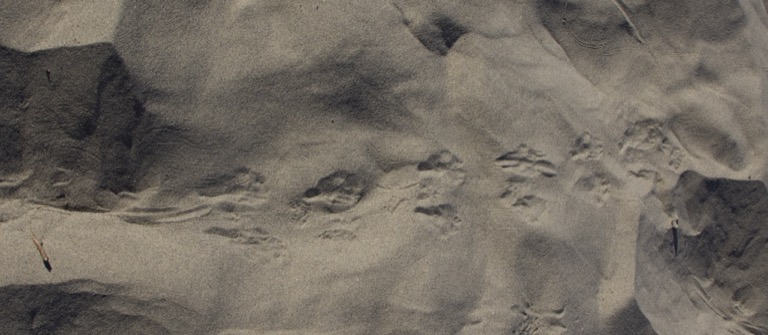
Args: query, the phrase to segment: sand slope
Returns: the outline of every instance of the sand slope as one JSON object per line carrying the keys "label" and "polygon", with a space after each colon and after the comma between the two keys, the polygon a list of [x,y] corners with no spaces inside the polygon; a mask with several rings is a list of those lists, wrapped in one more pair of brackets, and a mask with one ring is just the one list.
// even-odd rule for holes
{"label": "sand slope", "polygon": [[106,210],[116,202],[114,193],[132,189],[135,181],[133,172],[139,163],[135,146],[139,144],[136,132],[145,117],[142,105],[120,57],[110,44],[95,44],[84,47],[73,47],[28,53],[24,53],[6,48],[0,49],[0,66],[3,70],[2,89],[0,132],[3,140],[2,172],[3,176],[2,191],[4,195],[23,198],[77,210]]}
{"label": "sand slope", "polygon": [[[0,226],[0,295],[12,303],[0,315],[0,331],[16,334],[135,333],[204,334],[684,334],[764,333],[767,298],[760,283],[766,170],[766,88],[768,14],[760,1],[381,1],[372,0],[303,2],[126,0],[121,2],[54,1],[12,2],[0,9],[0,135],[2,139]],[[53,270],[46,272],[32,242],[32,233],[44,242]],[[679,219],[676,256],[671,221]]]}

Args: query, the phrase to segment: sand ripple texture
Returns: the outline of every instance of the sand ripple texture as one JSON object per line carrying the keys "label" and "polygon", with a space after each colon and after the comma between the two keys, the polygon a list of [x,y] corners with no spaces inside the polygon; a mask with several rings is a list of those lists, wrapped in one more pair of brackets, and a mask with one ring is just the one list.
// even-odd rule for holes
{"label": "sand ripple texture", "polygon": [[0,272],[0,334],[573,334],[713,334],[768,334],[768,302],[765,213],[768,142],[768,13],[760,0],[683,0],[669,1],[335,0],[331,1],[203,0],[164,1],[4,0],[0,6]]}

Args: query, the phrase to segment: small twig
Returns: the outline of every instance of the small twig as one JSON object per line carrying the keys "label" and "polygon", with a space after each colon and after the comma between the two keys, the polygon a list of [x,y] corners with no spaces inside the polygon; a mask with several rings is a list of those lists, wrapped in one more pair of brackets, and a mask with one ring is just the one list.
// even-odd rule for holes
{"label": "small twig", "polygon": [[674,255],[676,256],[678,255],[679,245],[678,226],[679,228],[678,220],[676,219],[671,222],[671,228],[673,236],[673,243]]}
{"label": "small twig", "polygon": [[33,238],[32,238],[35,245],[43,261],[45,267],[49,272],[53,270],[50,263],[49,258],[43,248],[43,243],[38,240],[34,234],[33,232],[32,234]]}

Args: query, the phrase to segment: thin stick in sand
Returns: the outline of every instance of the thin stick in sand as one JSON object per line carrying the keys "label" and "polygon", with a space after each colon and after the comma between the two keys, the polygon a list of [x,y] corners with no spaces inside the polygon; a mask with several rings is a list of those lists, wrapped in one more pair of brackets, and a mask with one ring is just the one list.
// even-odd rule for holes
{"label": "thin stick in sand", "polygon": [[52,267],[50,263],[49,258],[43,248],[43,243],[39,241],[34,234],[32,234],[33,238],[33,241],[43,261],[45,267],[49,272],[52,271]]}
{"label": "thin stick in sand", "polygon": [[679,241],[678,232],[678,220],[676,219],[671,222],[673,238],[673,247],[675,256],[679,255],[678,254],[679,247],[678,246]]}

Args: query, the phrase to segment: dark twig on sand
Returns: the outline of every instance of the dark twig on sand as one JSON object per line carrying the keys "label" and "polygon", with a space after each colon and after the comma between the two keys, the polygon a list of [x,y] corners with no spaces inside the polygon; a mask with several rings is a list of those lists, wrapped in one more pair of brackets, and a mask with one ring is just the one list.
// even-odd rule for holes
{"label": "dark twig on sand", "polygon": [[673,243],[674,255],[677,256],[678,254],[678,245],[679,241],[678,236],[678,220],[675,220],[671,222],[672,229],[671,227],[673,238]]}
{"label": "dark twig on sand", "polygon": [[38,240],[34,234],[32,234],[33,238],[33,241],[42,259],[45,267],[49,272],[52,271],[52,266],[51,266],[49,258],[43,248],[43,243]]}

